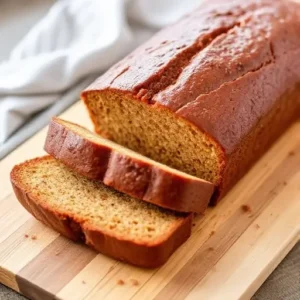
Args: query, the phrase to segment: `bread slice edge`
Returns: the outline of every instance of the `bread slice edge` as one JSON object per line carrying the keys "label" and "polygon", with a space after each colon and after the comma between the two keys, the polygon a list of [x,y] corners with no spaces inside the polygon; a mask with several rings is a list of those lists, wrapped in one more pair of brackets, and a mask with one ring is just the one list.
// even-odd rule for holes
{"label": "bread slice edge", "polygon": [[[215,186],[209,182],[163,165],[150,159],[103,138],[95,134],[83,127],[74,123],[57,118],[53,118],[50,123],[44,148],[46,152],[80,174],[89,178],[99,180],[105,184],[117,190],[139,199],[146,201],[165,208],[181,212],[194,212],[202,214],[204,213],[215,190]],[[92,138],[86,135],[93,135]]]}
{"label": "bread slice edge", "polygon": [[18,174],[20,169],[33,162],[39,162],[40,160],[47,159],[47,156],[42,157],[27,161],[14,167],[11,173],[11,181],[13,189],[18,200],[27,211],[44,224],[60,233],[64,236],[76,242],[84,243],[101,253],[119,260],[127,262],[140,267],[151,268],[158,267],[165,263],[175,250],[188,239],[191,233],[193,215],[189,214],[175,222],[168,234],[164,234],[161,238],[151,245],[144,243],[131,240],[124,237],[116,236],[109,234],[94,226],[92,226],[86,222],[82,222],[73,216],[54,210],[52,206],[42,201],[38,201],[37,196],[24,185]]}

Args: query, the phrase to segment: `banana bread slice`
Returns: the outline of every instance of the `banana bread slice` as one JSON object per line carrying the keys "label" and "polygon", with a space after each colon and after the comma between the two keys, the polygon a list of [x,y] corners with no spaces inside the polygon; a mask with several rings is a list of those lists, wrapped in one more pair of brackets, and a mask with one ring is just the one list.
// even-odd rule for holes
{"label": "banana bread slice", "polygon": [[117,190],[128,194],[132,196],[168,209],[185,212],[192,212],[203,213],[207,207],[214,190],[214,185],[209,182],[176,170],[161,164],[108,140],[103,138],[76,124],[56,118],[53,118],[50,124],[44,149],[52,156],[60,161],[80,174],[92,179],[100,180],[105,184],[112,187]]}
{"label": "banana bread slice", "polygon": [[117,259],[122,260],[141,267],[156,267],[162,265],[177,248],[190,237],[192,221],[192,214],[178,213],[163,209],[156,206],[136,199],[107,187],[98,181],[94,181],[77,174],[60,162],[50,156],[46,156],[28,161],[14,167],[11,173],[11,181],[16,195],[21,204],[36,218],[65,236],[75,241],[82,242],[107,255]]}

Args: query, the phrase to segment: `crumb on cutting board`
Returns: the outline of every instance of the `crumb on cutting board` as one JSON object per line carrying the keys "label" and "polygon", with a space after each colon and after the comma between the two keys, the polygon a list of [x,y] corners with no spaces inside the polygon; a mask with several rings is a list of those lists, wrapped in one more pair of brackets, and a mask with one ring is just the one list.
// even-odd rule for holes
{"label": "crumb on cutting board", "polygon": [[212,230],[209,235],[210,238],[212,236],[216,233],[214,232],[216,231]]}
{"label": "crumb on cutting board", "polygon": [[288,151],[288,156],[294,156],[295,154],[295,152],[294,151],[290,151],[289,153]]}
{"label": "crumb on cutting board", "polygon": [[24,237],[27,238],[30,236],[28,234],[24,234]]}
{"label": "crumb on cutting board", "polygon": [[130,280],[133,286],[138,286],[139,285],[139,281],[135,279],[132,279]]}
{"label": "crumb on cutting board", "polygon": [[87,283],[83,280],[82,279],[82,284],[86,284]]}
{"label": "crumb on cutting board", "polygon": [[121,279],[120,278],[117,282],[118,285],[124,285],[126,283]]}
{"label": "crumb on cutting board", "polygon": [[241,206],[241,209],[245,212],[251,212],[251,207],[249,205],[245,204]]}
{"label": "crumb on cutting board", "polygon": [[36,235],[32,235],[31,238],[33,240],[37,240],[37,236]]}

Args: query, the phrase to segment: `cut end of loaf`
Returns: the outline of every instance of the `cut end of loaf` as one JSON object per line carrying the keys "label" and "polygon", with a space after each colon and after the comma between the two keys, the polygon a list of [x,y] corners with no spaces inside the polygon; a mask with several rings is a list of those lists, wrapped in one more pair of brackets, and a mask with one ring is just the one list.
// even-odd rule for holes
{"label": "cut end of loaf", "polygon": [[211,182],[215,184],[219,184],[222,165],[220,162],[221,152],[213,140],[192,125],[161,106],[154,107],[137,100],[133,97],[117,91],[103,90],[105,91],[86,91],[81,95],[89,111],[91,117],[95,125],[95,129],[97,133],[122,145],[162,163],[179,170]]}
{"label": "cut end of loaf", "polygon": [[181,225],[187,215],[169,211],[141,201],[116,191],[98,182],[86,179],[86,178],[75,173],[61,163],[48,156],[26,162],[14,168],[11,175],[12,182],[24,191],[29,193],[35,200],[36,204],[55,212],[59,215],[66,216],[80,224],[81,227],[100,231],[104,234],[123,240],[127,240],[139,244],[154,246],[160,243],[165,239]]}

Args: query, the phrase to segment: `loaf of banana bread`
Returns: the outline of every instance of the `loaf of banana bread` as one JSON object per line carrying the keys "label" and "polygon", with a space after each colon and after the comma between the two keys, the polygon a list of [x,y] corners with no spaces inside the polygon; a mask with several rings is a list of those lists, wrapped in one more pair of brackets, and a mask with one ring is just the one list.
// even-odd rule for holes
{"label": "loaf of banana bread", "polygon": [[118,143],[172,167],[212,182],[217,185],[218,190],[215,194],[214,202],[223,197],[226,193],[293,121],[300,116],[300,5],[291,1],[269,0],[238,0],[224,1],[207,1],[195,11],[183,18],[177,23],[161,31],[113,67],[83,92],[82,96],[98,133]]}

